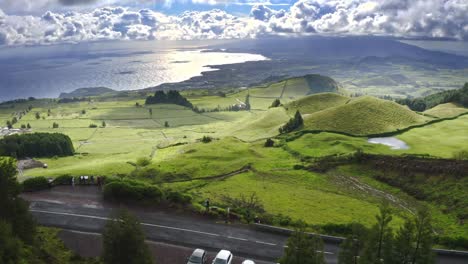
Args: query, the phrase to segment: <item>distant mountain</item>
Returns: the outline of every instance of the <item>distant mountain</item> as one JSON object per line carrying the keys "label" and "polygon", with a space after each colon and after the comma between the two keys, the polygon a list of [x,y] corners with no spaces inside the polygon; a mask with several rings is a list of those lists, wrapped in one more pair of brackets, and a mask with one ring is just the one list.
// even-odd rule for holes
{"label": "distant mountain", "polygon": [[73,91],[69,93],[61,93],[58,98],[66,98],[85,97],[94,96],[103,95],[101,94],[116,92],[115,90],[105,87],[92,87],[88,88],[80,88]]}
{"label": "distant mountain", "polygon": [[284,59],[315,62],[319,63],[324,61],[337,60],[347,60],[352,59],[357,62],[363,59],[368,58],[365,62],[384,63],[388,61],[393,61],[408,62],[415,61],[453,68],[459,68],[468,67],[468,57],[441,52],[428,50],[401,42],[397,40],[383,37],[327,37],[315,36],[304,38],[283,38],[279,37],[271,38],[263,38],[251,40],[244,40],[223,45],[229,52],[244,52],[259,53],[270,58],[277,59]]}

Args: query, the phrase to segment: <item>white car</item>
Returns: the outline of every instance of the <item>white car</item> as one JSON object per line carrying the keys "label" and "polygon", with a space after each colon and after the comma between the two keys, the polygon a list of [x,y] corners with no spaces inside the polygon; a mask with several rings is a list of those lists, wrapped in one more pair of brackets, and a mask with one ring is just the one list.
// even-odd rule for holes
{"label": "white car", "polygon": [[229,251],[225,250],[221,250],[216,256],[212,263],[213,264],[231,264],[233,257],[232,253]]}
{"label": "white car", "polygon": [[246,260],[241,263],[243,264],[255,264],[255,262],[251,260]]}

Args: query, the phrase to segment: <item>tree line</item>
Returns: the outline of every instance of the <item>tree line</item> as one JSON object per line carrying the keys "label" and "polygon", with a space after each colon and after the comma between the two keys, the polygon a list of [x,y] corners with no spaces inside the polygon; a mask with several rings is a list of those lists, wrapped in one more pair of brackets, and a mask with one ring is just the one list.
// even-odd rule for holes
{"label": "tree line", "polygon": [[[380,207],[380,211],[376,218],[376,223],[369,229],[357,224],[350,235],[341,243],[338,259],[339,264],[429,264],[434,263],[434,254],[432,250],[433,240],[433,234],[430,215],[427,209],[421,209],[415,216],[407,218],[403,225],[395,233],[390,226],[392,219],[392,214],[389,206],[385,204]],[[319,236],[305,233],[305,228],[302,226],[297,229],[288,240],[283,257],[279,260],[280,264],[325,264],[323,243]]]}
{"label": "tree line", "polygon": [[149,105],[150,104],[174,104],[184,106],[193,109],[193,106],[191,102],[190,102],[177,91],[173,90],[171,90],[167,92],[161,91],[156,91],[154,95],[155,96],[150,96],[146,98],[145,104]]}
{"label": "tree line", "polygon": [[26,134],[5,136],[4,138],[0,139],[0,156],[9,156],[18,158],[31,157],[41,157],[64,156],[70,156],[74,154],[74,148],[71,139],[66,135],[58,133],[32,133],[30,134]]}
{"label": "tree line", "polygon": [[468,107],[468,83],[465,83],[464,87],[460,89],[444,91],[430,95],[425,97],[417,98],[411,99],[413,98],[397,99],[396,101],[397,103],[408,106],[412,110],[421,112],[434,107],[440,104],[449,103],[456,103],[461,105],[464,107]]}

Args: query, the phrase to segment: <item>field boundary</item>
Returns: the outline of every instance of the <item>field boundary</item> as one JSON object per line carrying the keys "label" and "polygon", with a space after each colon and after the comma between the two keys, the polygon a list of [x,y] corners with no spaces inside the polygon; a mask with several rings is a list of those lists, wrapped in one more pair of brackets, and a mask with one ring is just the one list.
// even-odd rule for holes
{"label": "field boundary", "polygon": [[223,179],[227,178],[240,174],[247,172],[251,170],[251,165],[246,165],[239,169],[234,171],[223,174],[205,177],[199,177],[188,179],[178,180],[168,181],[163,182],[165,183],[173,183],[188,182],[198,180],[208,180]]}

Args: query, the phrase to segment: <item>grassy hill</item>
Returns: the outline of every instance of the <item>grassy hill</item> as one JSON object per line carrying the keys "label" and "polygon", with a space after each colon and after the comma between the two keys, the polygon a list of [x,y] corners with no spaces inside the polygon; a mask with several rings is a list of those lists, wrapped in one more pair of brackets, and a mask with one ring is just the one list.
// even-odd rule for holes
{"label": "grassy hill", "polygon": [[335,131],[348,133],[356,135],[361,135],[374,134],[392,131],[414,125],[423,123],[429,119],[410,110],[396,103],[389,101],[367,96],[353,100],[347,104],[326,109],[312,114],[304,118],[304,123],[305,129]]}
{"label": "grassy hill", "polygon": [[454,117],[463,113],[468,112],[468,109],[454,103],[444,103],[446,104],[441,104],[423,112],[425,114],[426,114],[440,118]]}
{"label": "grassy hill", "polygon": [[338,94],[330,93],[321,93],[319,94],[311,95],[289,103],[285,107],[289,113],[293,113],[299,110],[303,114],[310,114],[327,109],[328,108],[334,107],[346,104],[351,99],[349,98]]}

